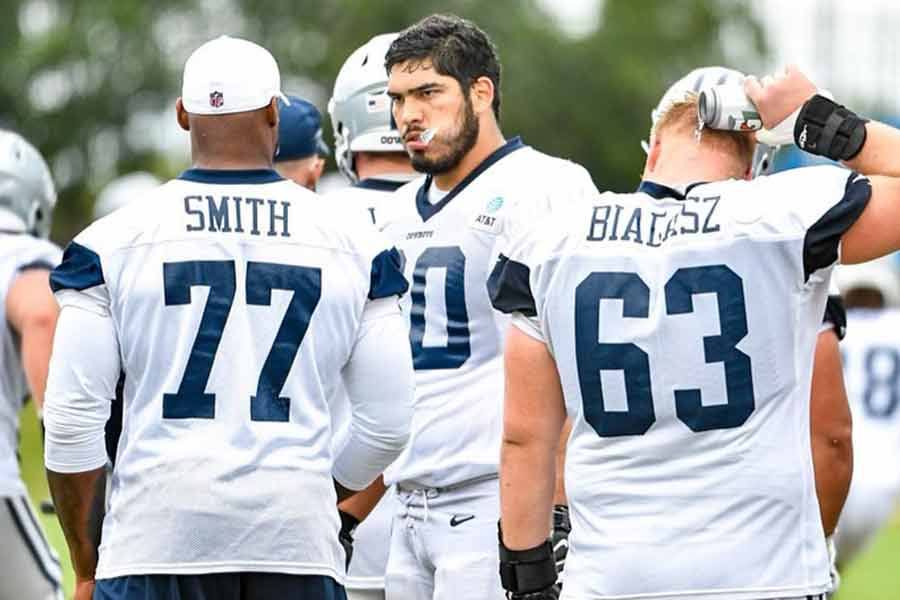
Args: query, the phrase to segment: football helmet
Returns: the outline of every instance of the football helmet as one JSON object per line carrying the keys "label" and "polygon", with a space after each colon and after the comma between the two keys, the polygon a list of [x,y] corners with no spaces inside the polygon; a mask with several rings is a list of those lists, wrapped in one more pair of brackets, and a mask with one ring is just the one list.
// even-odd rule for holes
{"label": "football helmet", "polygon": [[[698,94],[705,88],[718,85],[742,85],[746,76],[739,71],[719,66],[711,66],[695,69],[669,87],[657,105],[651,112],[651,129],[655,126],[662,115],[675,103],[686,100],[688,93]],[[752,173],[754,177],[770,173],[774,165],[774,158],[778,147],[761,143],[757,143],[752,166]],[[641,142],[644,152],[649,152],[649,144],[646,140]]]}
{"label": "football helmet", "polygon": [[328,110],[333,126],[336,163],[343,174],[352,182],[358,181],[353,154],[360,151],[375,152],[403,152],[402,140],[391,116],[391,101],[386,92],[388,79],[384,66],[385,54],[398,34],[390,33],[376,36],[352,53],[341,68],[335,82],[333,94],[328,104]]}
{"label": "football helmet", "polygon": [[97,197],[94,205],[93,216],[95,220],[103,217],[115,211],[160,185],[160,180],[150,173],[144,172],[134,172],[115,179],[106,185]]}
{"label": "football helmet", "polygon": [[20,135],[8,130],[0,130],[0,230],[28,233],[46,239],[50,232],[52,215],[57,199],[54,183],[48,167],[40,152]]}

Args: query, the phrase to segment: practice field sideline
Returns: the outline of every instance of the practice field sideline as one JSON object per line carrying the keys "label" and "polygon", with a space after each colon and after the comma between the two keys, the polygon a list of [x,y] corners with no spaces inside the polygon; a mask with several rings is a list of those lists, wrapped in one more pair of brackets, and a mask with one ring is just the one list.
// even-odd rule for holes
{"label": "practice field sideline", "polygon": [[[900,515],[867,552],[844,575],[842,590],[837,600],[900,600]],[[23,477],[36,507],[41,500],[49,497],[42,461],[40,430],[30,404],[21,413],[21,449]],[[65,576],[65,584],[68,598],[74,586],[74,579],[63,536],[55,516],[41,514],[40,519],[50,541],[60,556]]]}

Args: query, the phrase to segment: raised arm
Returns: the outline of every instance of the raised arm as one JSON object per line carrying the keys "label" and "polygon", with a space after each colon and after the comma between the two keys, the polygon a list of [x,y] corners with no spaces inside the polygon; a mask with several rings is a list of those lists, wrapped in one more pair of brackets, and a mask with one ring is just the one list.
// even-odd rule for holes
{"label": "raised arm", "polygon": [[841,239],[841,262],[847,264],[866,262],[900,249],[900,144],[900,131],[885,124],[863,119],[848,109],[818,94],[816,86],[795,67],[788,67],[784,74],[759,81],[751,77],[745,82],[745,92],[757,107],[765,127],[769,129],[780,126],[788,119],[796,119],[793,125],[794,139],[800,148],[810,153],[841,161],[850,168],[870,178],[871,192],[865,208]]}

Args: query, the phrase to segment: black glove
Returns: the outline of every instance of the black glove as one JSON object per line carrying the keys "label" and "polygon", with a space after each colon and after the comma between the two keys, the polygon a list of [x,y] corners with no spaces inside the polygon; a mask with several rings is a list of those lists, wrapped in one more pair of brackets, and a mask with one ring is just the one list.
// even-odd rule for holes
{"label": "black glove", "polygon": [[551,540],[557,572],[559,575],[563,572],[569,547],[568,538],[571,528],[569,516],[569,508],[565,505],[555,505],[553,509],[553,528]]}
{"label": "black glove", "polygon": [[339,532],[339,541],[344,549],[346,558],[345,567],[348,571],[353,552],[353,534],[360,521],[354,516],[339,509],[339,514],[341,521],[341,528]]}

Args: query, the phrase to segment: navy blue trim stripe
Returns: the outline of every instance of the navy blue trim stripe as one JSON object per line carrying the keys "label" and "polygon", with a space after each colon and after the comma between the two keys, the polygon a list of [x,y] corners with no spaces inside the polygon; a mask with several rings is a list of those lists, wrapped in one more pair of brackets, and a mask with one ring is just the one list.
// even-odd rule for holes
{"label": "navy blue trim stripe", "polygon": [[846,310],[842,298],[838,295],[830,295],[827,300],[825,311],[823,318],[823,323],[832,326],[839,340],[843,340],[846,334],[847,322]]}
{"label": "navy blue trim stripe", "polygon": [[354,187],[371,190],[386,192],[393,192],[403,186],[407,182],[399,181],[395,181],[376,178],[368,178],[360,181],[354,185]]}
{"label": "navy blue trim stripe", "polygon": [[533,317],[537,315],[535,302],[530,285],[530,270],[528,266],[513,260],[501,254],[487,282],[487,289],[492,304],[495,309],[504,313],[518,312],[529,317]]}
{"label": "navy blue trim stripe", "polygon": [[5,498],[6,503],[14,524],[19,532],[33,558],[37,564],[39,569],[46,580],[49,583],[56,589],[60,582],[51,574],[42,560],[41,560],[39,552],[28,534],[24,524],[21,520],[15,507],[11,499]]}
{"label": "navy blue trim stripe", "polygon": [[71,289],[79,291],[104,284],[104,279],[99,256],[92,250],[73,241],[65,249],[62,262],[50,274],[50,287],[55,292],[66,289]]}
{"label": "navy blue trim stripe", "polygon": [[367,297],[372,300],[388,297],[395,295],[401,296],[408,290],[409,285],[403,273],[405,259],[395,247],[381,252],[373,259],[370,277],[370,289]]}
{"label": "navy blue trim stripe", "polygon": [[60,562],[58,558],[54,556],[54,552],[51,547],[43,532],[31,507],[25,497],[20,497],[19,499],[22,510],[27,516],[34,529],[38,534],[41,544],[45,551],[46,556],[56,565],[60,567]]}
{"label": "navy blue trim stripe", "polygon": [[871,185],[868,179],[861,177],[857,172],[851,172],[847,178],[844,193],[840,200],[821,216],[806,232],[803,251],[804,281],[808,281],[811,274],[816,270],[830,266],[838,260],[838,249],[842,236],[858,219],[867,205],[871,196]]}
{"label": "navy blue trim stripe", "polygon": [[31,262],[30,262],[23,265],[18,268],[18,272],[23,272],[29,270],[44,270],[51,271],[57,266],[45,260],[36,260]]}
{"label": "navy blue trim stripe", "polygon": [[177,179],[199,183],[233,185],[240,184],[263,184],[284,181],[284,178],[272,169],[256,169],[236,170],[194,168],[183,171]]}
{"label": "navy blue trim stripe", "polygon": [[687,186],[684,193],[665,185],[646,180],[640,182],[637,192],[647,194],[654,198],[659,199],[672,198],[678,200],[684,200],[693,189],[709,182],[694,182]]}
{"label": "navy blue trim stripe", "polygon": [[426,221],[441,210],[481,174],[501,159],[515,151],[526,147],[521,138],[517,136],[508,141],[486,158],[474,169],[439,202],[432,204],[428,201],[428,191],[432,183],[432,175],[428,176],[416,195],[416,207],[423,221]]}

